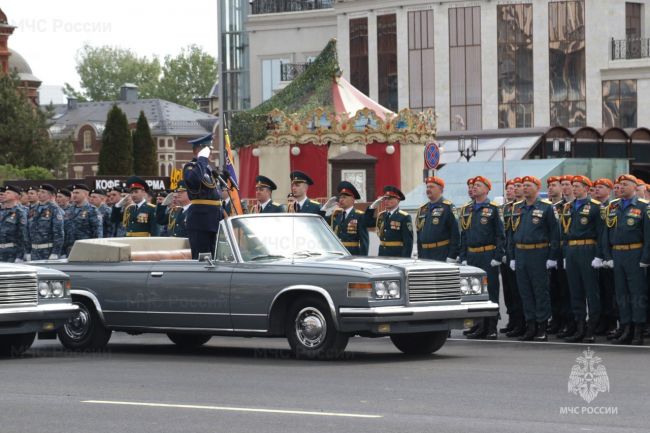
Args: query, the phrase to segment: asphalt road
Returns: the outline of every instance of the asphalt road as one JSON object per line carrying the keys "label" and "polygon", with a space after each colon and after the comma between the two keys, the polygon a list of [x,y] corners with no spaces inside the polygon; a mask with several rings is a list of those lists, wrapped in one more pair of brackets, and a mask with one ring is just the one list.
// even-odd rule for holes
{"label": "asphalt road", "polygon": [[[294,360],[284,340],[275,340],[214,337],[205,347],[181,354],[163,335],[132,336],[115,334],[105,353],[78,354],[64,351],[57,341],[38,341],[22,359],[1,359],[0,432],[21,432],[256,432],[456,432],[648,432],[650,376],[650,347],[591,346],[606,368],[611,391],[599,394],[590,404],[567,391],[570,371],[586,345],[451,340],[434,356],[410,359],[400,354],[387,339],[352,339],[344,360],[330,362]],[[561,413],[568,406],[579,413]]]}

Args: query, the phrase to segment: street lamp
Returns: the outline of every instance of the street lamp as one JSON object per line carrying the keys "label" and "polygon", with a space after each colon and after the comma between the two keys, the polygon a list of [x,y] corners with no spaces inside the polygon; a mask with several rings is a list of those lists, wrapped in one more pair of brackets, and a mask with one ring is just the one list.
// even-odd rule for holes
{"label": "street lamp", "polygon": [[478,137],[472,137],[470,140],[470,144],[468,148],[466,141],[465,136],[461,136],[458,141],[458,150],[461,156],[466,158],[465,159],[469,162],[470,159],[475,156],[478,150]]}

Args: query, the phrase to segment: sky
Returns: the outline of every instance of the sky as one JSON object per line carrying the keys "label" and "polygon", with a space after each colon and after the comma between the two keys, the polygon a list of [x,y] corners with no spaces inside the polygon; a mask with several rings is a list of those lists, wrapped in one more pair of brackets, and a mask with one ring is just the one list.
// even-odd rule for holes
{"label": "sky", "polygon": [[84,1],[74,0],[57,1],[47,0],[4,0],[0,6],[7,16],[9,23],[18,27],[9,39],[9,47],[22,55],[30,65],[34,75],[41,79],[43,87],[60,86],[67,82],[79,89],[79,77],[75,69],[77,52],[86,43],[96,47],[106,45],[130,49],[141,56],[161,56],[178,54],[183,47],[194,43],[216,58],[217,52],[217,0],[116,0],[106,1],[88,0]]}

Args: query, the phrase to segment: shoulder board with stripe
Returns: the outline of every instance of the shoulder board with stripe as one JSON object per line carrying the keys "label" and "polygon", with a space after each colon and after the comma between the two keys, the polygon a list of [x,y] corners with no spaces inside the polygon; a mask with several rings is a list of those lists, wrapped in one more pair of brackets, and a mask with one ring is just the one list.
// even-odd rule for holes
{"label": "shoulder board with stripe", "polygon": [[401,210],[399,210],[399,214],[400,214],[404,216],[408,216],[408,212]]}
{"label": "shoulder board with stripe", "polygon": [[496,202],[495,201],[491,201],[490,204],[491,205],[495,207],[499,207],[499,204]]}
{"label": "shoulder board with stripe", "polygon": [[453,206],[453,203],[449,200],[445,199],[444,201],[443,199],[443,204],[451,206]]}
{"label": "shoulder board with stripe", "polygon": [[319,202],[315,200],[309,199],[309,201],[313,204],[320,205],[320,203]]}
{"label": "shoulder board with stripe", "polygon": [[354,210],[355,214],[362,215],[364,215],[364,211],[363,211],[356,209]]}
{"label": "shoulder board with stripe", "polygon": [[428,203],[423,203],[425,204],[421,205],[419,209],[426,209],[428,207]]}
{"label": "shoulder board with stripe", "polygon": [[619,202],[621,200],[618,198],[616,198],[612,200],[611,199],[610,204],[614,204]]}
{"label": "shoulder board with stripe", "polygon": [[598,205],[602,204],[601,203],[601,202],[597,200],[592,198],[590,201],[591,201],[591,203]]}
{"label": "shoulder board with stripe", "polygon": [[150,203],[146,203],[146,205],[150,207],[155,208],[156,206]]}
{"label": "shoulder board with stripe", "polygon": [[650,203],[650,201],[646,200],[648,199],[639,198],[638,201],[642,203],[646,204]]}
{"label": "shoulder board with stripe", "polygon": [[541,202],[547,204],[551,205],[553,204],[550,200],[546,199],[542,199]]}
{"label": "shoulder board with stripe", "polygon": [[513,206],[514,206],[524,203],[524,200],[522,200],[514,202]]}
{"label": "shoulder board with stripe", "polygon": [[272,205],[276,206],[280,206],[280,204],[276,202],[271,202]]}

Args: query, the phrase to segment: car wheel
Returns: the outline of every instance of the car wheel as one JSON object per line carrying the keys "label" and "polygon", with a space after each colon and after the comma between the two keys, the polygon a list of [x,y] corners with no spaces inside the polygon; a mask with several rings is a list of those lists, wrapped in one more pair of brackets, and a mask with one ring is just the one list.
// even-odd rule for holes
{"label": "car wheel", "polygon": [[167,333],[168,338],[180,348],[183,349],[190,349],[194,348],[199,347],[206,343],[211,339],[212,335],[194,334],[172,333]]}
{"label": "car wheel", "polygon": [[0,356],[7,357],[15,357],[20,355],[30,348],[35,339],[36,333],[29,333],[23,334],[0,335]]}
{"label": "car wheel", "polygon": [[323,299],[312,297],[300,298],[293,303],[289,309],[286,322],[285,332],[289,343],[293,351],[298,358],[317,359],[334,359],[340,357],[348,343],[349,335],[339,332],[336,328],[327,303]]}
{"label": "car wheel", "polygon": [[98,350],[104,348],[110,339],[112,331],[104,327],[98,314],[93,304],[89,301],[85,299],[72,300],[79,308],[66,322],[58,332],[58,336],[63,346],[70,350],[79,351],[89,351]]}
{"label": "car wheel", "polygon": [[448,331],[437,331],[435,332],[408,334],[395,334],[390,336],[391,340],[396,347],[402,352],[409,355],[429,355],[439,350],[446,342],[448,335]]}

